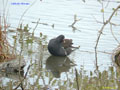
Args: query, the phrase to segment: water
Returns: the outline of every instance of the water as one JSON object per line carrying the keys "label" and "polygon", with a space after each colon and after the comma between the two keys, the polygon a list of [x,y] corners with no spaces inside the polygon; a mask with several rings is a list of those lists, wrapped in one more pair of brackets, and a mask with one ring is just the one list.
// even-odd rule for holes
{"label": "water", "polygon": [[[61,34],[64,34],[66,38],[72,38],[75,46],[79,46],[80,44],[80,49],[77,50],[69,56],[69,59],[73,61],[78,66],[75,66],[79,71],[81,67],[85,70],[86,70],[87,75],[89,76],[90,71],[92,71],[96,70],[95,61],[95,56],[94,49],[99,32],[99,31],[103,24],[97,22],[97,21],[102,22],[103,22],[103,13],[101,12],[102,6],[102,4],[96,0],[89,0],[84,3],[82,0],[42,0],[44,1],[36,0],[37,1],[31,0],[33,1],[26,0],[20,1],[22,0],[16,0],[12,1],[8,0],[6,10],[8,10],[8,23],[10,24],[11,28],[17,28],[21,17],[27,8],[31,5],[32,5],[29,9],[24,15],[21,21],[24,25],[29,24],[30,29],[31,27],[31,33],[33,28],[34,28],[36,24],[31,22],[37,22],[40,17],[40,23],[47,23],[48,25],[39,24],[36,29],[34,33],[36,37],[39,37],[40,32],[41,32],[45,35],[47,35],[47,42],[52,38],[53,38]],[[110,25],[108,24],[104,29],[103,33],[100,39],[98,47],[98,61],[97,63],[101,72],[105,70],[108,70],[109,67],[113,65],[111,58],[111,54],[101,53],[103,52],[112,53],[115,47],[116,48],[118,44],[114,38],[113,37],[110,30]],[[104,11],[105,11],[104,15],[105,21],[107,20],[113,11],[112,9],[117,7],[119,4],[119,0],[118,0],[118,4],[113,0],[108,3],[108,1],[104,1],[103,3]],[[68,73],[62,72],[60,76],[60,80],[64,80],[62,81],[68,80],[67,77],[71,79],[74,74],[72,70],[74,69],[70,69]],[[120,33],[119,32],[120,27],[118,26],[113,26],[113,30],[114,34],[117,38],[119,40]],[[120,12],[117,12],[117,15],[113,17],[111,21],[115,23],[119,24],[120,19]],[[46,73],[46,59],[51,55],[47,52],[46,56],[44,57],[43,58],[43,69],[42,71]],[[74,31],[72,27],[68,27],[73,23],[74,19],[74,15],[77,15],[77,19],[81,19],[75,24],[76,30],[75,29]],[[25,55],[25,59],[27,59],[27,64],[28,66],[30,62],[28,60],[35,59],[38,61],[39,57],[40,58],[39,54],[37,58],[31,56],[29,57],[25,54],[26,52],[23,54]],[[51,82],[49,80],[50,78],[45,75],[44,80],[40,79],[39,81],[40,85],[44,85],[44,81],[46,83],[47,83]],[[13,5],[11,4],[15,2],[19,2],[20,3],[25,2],[30,4],[28,5]],[[31,84],[40,76],[37,76],[38,74],[37,75],[30,78],[29,79]],[[0,1],[1,5],[0,11],[2,11],[3,5],[2,1]],[[37,51],[36,46],[33,46],[33,51]],[[47,73],[49,74],[47,75],[51,77],[51,73]],[[51,25],[55,24],[53,29]],[[41,80],[42,80],[43,83],[41,83]],[[35,2],[33,5],[31,4]],[[34,69],[36,68],[35,66]],[[53,85],[56,86],[58,85]]]}

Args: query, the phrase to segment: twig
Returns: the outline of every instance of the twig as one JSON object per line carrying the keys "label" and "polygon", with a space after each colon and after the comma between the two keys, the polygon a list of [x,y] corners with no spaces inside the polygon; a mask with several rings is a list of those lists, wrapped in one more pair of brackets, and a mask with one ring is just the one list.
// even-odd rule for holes
{"label": "twig", "polygon": [[51,25],[47,23],[37,22],[31,22],[34,23],[41,24],[47,26],[51,26],[53,29],[55,25],[53,24]]}
{"label": "twig", "polygon": [[22,90],[24,90],[23,84],[22,82],[20,86]]}
{"label": "twig", "polygon": [[75,13],[74,18],[74,22],[70,25],[68,26],[73,27],[74,27],[74,26],[77,22],[81,20],[82,19],[77,19],[77,15]]}
{"label": "twig", "polygon": [[20,24],[22,19],[27,11],[34,5],[37,0],[35,0],[23,13],[19,21],[18,28]]}
{"label": "twig", "polygon": [[105,22],[104,11],[104,6],[102,1],[102,5],[103,13],[102,11],[103,15],[103,24]]}
{"label": "twig", "polygon": [[[98,52],[106,54],[113,54],[111,52],[101,51],[96,51]],[[80,50],[80,52],[84,52],[91,53],[96,53],[92,51],[90,51]]]}
{"label": "twig", "polygon": [[33,22],[31,23],[36,23],[48,26],[50,24],[46,23],[37,22]]}
{"label": "twig", "polygon": [[21,82],[20,74],[21,72],[21,65],[20,67],[21,63],[21,60],[22,48],[19,55],[19,78]]}
{"label": "twig", "polygon": [[112,24],[110,22],[110,29],[113,36],[117,43],[120,44],[120,43],[116,37],[115,36],[112,29]]}
{"label": "twig", "polygon": [[99,23],[103,24],[103,22],[99,21],[95,18],[96,17],[92,15],[92,16],[95,20],[98,24]]}
{"label": "twig", "polygon": [[115,24],[117,23],[110,22],[110,24],[116,26],[120,26],[120,24]]}
{"label": "twig", "polygon": [[75,67],[75,73],[76,77],[77,89],[78,90],[79,90],[79,86],[78,75],[77,69]]}
{"label": "twig", "polygon": [[106,9],[108,7],[110,0],[108,0],[108,1],[105,7]]}
{"label": "twig", "polygon": [[[23,77],[22,82],[23,82],[27,75],[30,68],[33,64],[31,65],[29,65],[27,69],[27,73],[26,71],[24,78]],[[13,90],[17,90],[18,87],[21,86],[22,83],[20,82]]]}
{"label": "twig", "polygon": [[81,20],[82,19],[77,19],[77,15],[75,14],[74,16],[74,20],[72,24],[68,26],[73,28],[73,30],[76,30],[81,31],[79,30],[74,26],[77,22]]}
{"label": "twig", "polygon": [[38,19],[37,23],[34,29],[33,30],[33,34],[34,32],[37,27],[39,23],[40,19]]}
{"label": "twig", "polygon": [[120,4],[113,12],[111,15],[101,28],[99,32],[99,34],[96,41],[95,49],[95,53],[96,65],[97,67],[97,49],[99,42],[101,36],[105,26],[110,22],[112,18],[115,13],[120,7]]}

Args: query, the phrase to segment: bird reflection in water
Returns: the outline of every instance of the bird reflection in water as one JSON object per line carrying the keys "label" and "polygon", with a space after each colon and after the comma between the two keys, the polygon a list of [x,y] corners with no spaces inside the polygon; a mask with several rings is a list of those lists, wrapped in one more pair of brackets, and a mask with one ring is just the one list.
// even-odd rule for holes
{"label": "bird reflection in water", "polygon": [[75,64],[71,61],[70,60],[68,57],[61,57],[55,56],[51,56],[47,58],[49,59],[46,60],[46,69],[51,71],[54,77],[59,78],[60,78],[60,74],[63,72],[68,72],[70,68],[76,65],[77,64]]}

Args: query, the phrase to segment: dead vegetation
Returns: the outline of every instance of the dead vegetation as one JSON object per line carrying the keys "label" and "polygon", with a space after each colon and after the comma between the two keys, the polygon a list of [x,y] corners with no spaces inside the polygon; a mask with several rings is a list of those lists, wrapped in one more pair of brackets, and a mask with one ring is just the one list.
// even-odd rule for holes
{"label": "dead vegetation", "polygon": [[15,54],[12,49],[14,48],[9,44],[9,43],[7,39],[7,37],[6,32],[9,26],[7,23],[5,18],[0,16],[0,62],[7,61],[15,58]]}

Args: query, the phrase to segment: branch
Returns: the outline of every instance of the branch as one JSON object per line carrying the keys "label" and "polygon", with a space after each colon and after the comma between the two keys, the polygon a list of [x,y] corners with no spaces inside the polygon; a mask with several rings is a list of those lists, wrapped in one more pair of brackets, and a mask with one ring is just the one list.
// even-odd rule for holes
{"label": "branch", "polygon": [[74,26],[77,22],[81,20],[82,19],[77,19],[77,15],[75,13],[74,18],[74,22],[70,25],[68,26],[73,27],[74,27]]}
{"label": "branch", "polygon": [[105,26],[109,23],[110,23],[111,20],[116,11],[120,8],[120,4],[113,12],[111,15],[101,28],[99,32],[99,34],[96,41],[95,49],[95,53],[96,65],[97,67],[97,49],[99,42],[101,36]]}
{"label": "branch", "polygon": [[16,89],[22,85],[22,83],[26,77],[30,68],[33,64],[31,65],[29,65],[27,69],[27,73],[26,71],[24,78],[23,77],[22,82],[21,82],[12,90],[18,90]]}

